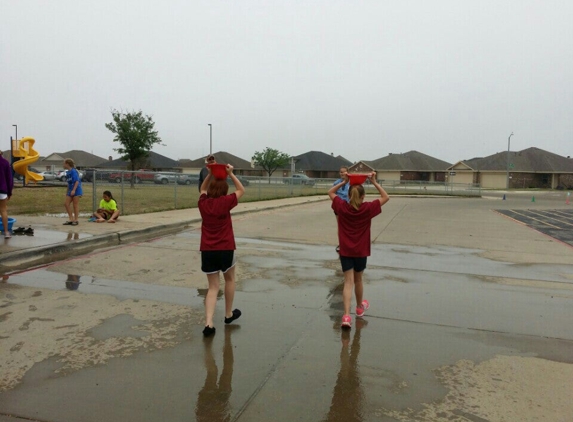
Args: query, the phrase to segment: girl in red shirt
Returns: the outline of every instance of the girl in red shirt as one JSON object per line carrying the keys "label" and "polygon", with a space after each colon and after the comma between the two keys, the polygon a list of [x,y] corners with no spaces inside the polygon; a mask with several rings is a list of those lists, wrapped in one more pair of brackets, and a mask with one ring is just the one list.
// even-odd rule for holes
{"label": "girl in red shirt", "polygon": [[202,218],[200,252],[201,250],[202,270],[207,276],[209,286],[205,301],[205,313],[206,323],[203,333],[206,337],[215,333],[213,321],[217,297],[219,290],[220,272],[223,272],[225,283],[224,295],[225,299],[225,317],[224,321],[227,325],[241,316],[241,311],[237,309],[232,310],[235,290],[235,259],[234,252],[236,248],[230,212],[238,203],[238,199],[245,193],[244,187],[233,173],[233,166],[227,165],[226,172],[235,185],[235,192],[227,194],[229,186],[226,179],[217,179],[212,176],[211,169],[201,185],[198,205]]}
{"label": "girl in red shirt", "polygon": [[348,175],[344,174],[341,182],[333,186],[328,193],[332,201],[332,208],[338,216],[338,233],[340,249],[339,253],[344,277],[343,299],[344,311],[341,324],[341,328],[351,328],[352,320],[350,313],[352,294],[354,289],[357,305],[355,310],[358,317],[362,317],[369,306],[368,301],[363,299],[363,288],[362,277],[370,251],[371,240],[370,233],[372,219],[381,213],[381,207],[389,200],[389,196],[376,180],[376,173],[372,172],[369,177],[371,182],[380,194],[380,198],[371,202],[364,202],[365,192],[363,185],[351,185],[349,191],[349,203],[345,202],[336,195],[336,191],[349,182]]}

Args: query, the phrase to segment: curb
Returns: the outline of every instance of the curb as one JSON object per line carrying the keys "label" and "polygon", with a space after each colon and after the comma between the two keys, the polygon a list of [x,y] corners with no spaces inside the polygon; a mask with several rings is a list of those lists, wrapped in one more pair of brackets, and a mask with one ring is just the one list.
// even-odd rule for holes
{"label": "curb", "polygon": [[[14,272],[52,263],[59,260],[82,255],[92,251],[97,248],[102,248],[144,241],[181,232],[193,224],[200,223],[202,219],[198,217],[176,222],[152,226],[139,229],[135,229],[93,236],[88,238],[48,245],[31,249],[24,249],[5,253],[0,256],[0,274]],[[232,212],[232,215],[241,215],[282,208],[292,207],[319,201],[315,200],[310,200],[293,204],[278,204],[271,206],[264,206]]]}

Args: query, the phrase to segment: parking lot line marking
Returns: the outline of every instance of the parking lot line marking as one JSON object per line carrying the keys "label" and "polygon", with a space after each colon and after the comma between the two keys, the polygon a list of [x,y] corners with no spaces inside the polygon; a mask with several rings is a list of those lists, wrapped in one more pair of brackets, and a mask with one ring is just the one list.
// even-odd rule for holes
{"label": "parking lot line marking", "polygon": [[[552,220],[558,221],[559,223],[563,223],[565,224],[573,227],[573,224],[566,221],[561,220],[539,212],[529,211],[533,214],[536,214]],[[565,229],[564,227],[563,229]]]}
{"label": "parking lot line marking", "polygon": [[549,226],[556,229],[562,229],[562,228],[551,224],[533,217],[526,214],[521,213],[515,210],[508,210],[510,211],[525,218],[533,220],[545,225]]}

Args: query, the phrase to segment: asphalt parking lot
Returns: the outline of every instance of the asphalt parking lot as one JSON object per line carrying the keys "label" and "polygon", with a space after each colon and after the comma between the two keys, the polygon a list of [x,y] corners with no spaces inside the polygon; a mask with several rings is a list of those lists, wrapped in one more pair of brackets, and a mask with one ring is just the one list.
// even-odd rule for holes
{"label": "asphalt parking lot", "polygon": [[524,209],[515,210],[513,209],[498,210],[501,214],[505,215],[538,231],[570,245],[573,246],[573,209],[534,210]]}

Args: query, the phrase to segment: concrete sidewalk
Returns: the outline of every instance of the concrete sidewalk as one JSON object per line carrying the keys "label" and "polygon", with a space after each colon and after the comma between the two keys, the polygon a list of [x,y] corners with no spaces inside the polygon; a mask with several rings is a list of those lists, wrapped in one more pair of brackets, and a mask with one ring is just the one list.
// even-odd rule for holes
{"label": "concrete sidewalk", "polygon": [[[88,252],[94,249],[153,238],[178,232],[193,224],[198,224],[201,220],[198,208],[193,208],[160,212],[121,216],[118,222],[114,224],[104,223],[100,224],[88,222],[88,218],[83,218],[78,226],[65,226],[66,216],[24,216],[10,215],[17,220],[13,227],[33,227],[35,236],[13,235],[11,239],[2,239],[0,246],[0,274],[47,263]],[[327,201],[327,196],[318,196],[289,198],[255,202],[241,202],[231,213],[235,215],[300,205],[314,202]]]}

